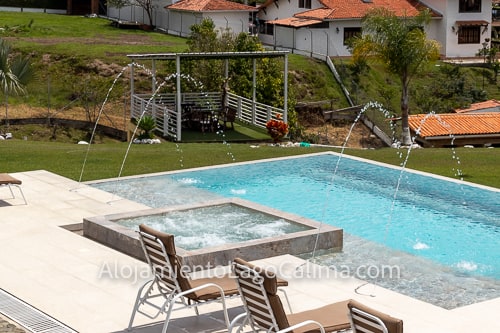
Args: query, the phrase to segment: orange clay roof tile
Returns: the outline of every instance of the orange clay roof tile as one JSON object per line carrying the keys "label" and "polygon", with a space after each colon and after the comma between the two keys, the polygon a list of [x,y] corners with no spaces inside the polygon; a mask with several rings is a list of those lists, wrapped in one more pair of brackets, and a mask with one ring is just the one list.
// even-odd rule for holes
{"label": "orange clay roof tile", "polygon": [[202,12],[203,11],[257,11],[258,9],[254,7],[238,3],[224,0],[182,0],[174,4],[166,6],[165,8],[178,10]]}
{"label": "orange clay roof tile", "polygon": [[299,13],[295,14],[294,16],[296,17],[314,19],[323,20],[329,18],[335,10],[334,9],[326,8],[321,8],[317,9],[314,9]]}
{"label": "orange clay roof tile", "polygon": [[[369,10],[374,8],[383,7],[387,8],[394,12],[398,16],[416,16],[422,9],[431,9],[431,15],[434,17],[442,17],[442,15],[434,11],[430,8],[415,0],[371,0],[369,3],[362,0],[319,0],[323,7],[302,12],[294,15],[294,16],[304,18],[327,20],[360,18],[364,17]],[[261,7],[266,7],[272,4],[275,0],[268,0]]]}
{"label": "orange clay roof tile", "polygon": [[500,113],[470,113],[466,114],[444,114],[428,115],[424,114],[412,115],[409,116],[409,125],[412,131],[417,132],[418,128],[420,131],[419,136],[426,138],[427,137],[453,135],[470,135],[493,134],[500,134]]}
{"label": "orange clay roof tile", "polygon": [[460,109],[456,109],[455,112],[458,113],[465,113],[475,111],[479,111],[484,110],[485,112],[489,112],[493,111],[493,109],[500,111],[500,101],[494,100],[487,100],[489,101],[480,102],[471,104],[469,108]]}
{"label": "orange clay roof tile", "polygon": [[297,28],[300,27],[312,25],[321,23],[322,21],[321,20],[317,20],[304,18],[290,17],[292,18],[287,18],[269,21],[266,23],[273,24],[295,27]]}

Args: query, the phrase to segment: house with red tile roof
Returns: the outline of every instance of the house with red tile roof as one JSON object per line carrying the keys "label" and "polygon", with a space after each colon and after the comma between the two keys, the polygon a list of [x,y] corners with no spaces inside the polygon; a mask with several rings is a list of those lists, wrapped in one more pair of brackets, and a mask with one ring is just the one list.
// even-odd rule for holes
{"label": "house with red tile roof", "polygon": [[474,146],[500,146],[500,112],[484,112],[480,113],[474,112],[470,113],[428,114],[409,115],[409,123],[411,134],[415,137],[415,141],[424,147],[443,147],[473,145]]}
{"label": "house with red tile roof", "polygon": [[416,16],[420,10],[429,9],[432,17],[430,24],[426,28],[426,32],[429,38],[439,41],[441,48],[442,57],[474,57],[482,47],[491,34],[492,7],[491,0],[427,0],[423,1],[409,0],[268,0],[260,7],[258,18],[260,38],[265,43],[280,48],[293,49],[295,53],[314,54],[333,56],[350,56],[347,46],[348,39],[361,33],[361,19],[370,10],[377,7],[384,7],[393,11],[399,16]]}
{"label": "house with red tile roof", "polygon": [[[257,8],[227,0],[152,0],[154,4],[154,23],[157,28],[176,35],[187,36],[190,32],[190,26],[208,17],[212,19],[218,29],[230,28],[234,33],[246,32],[257,33],[263,43],[279,49],[291,49],[295,53],[307,55],[332,56],[350,56],[346,41],[354,36],[362,34],[362,18],[370,10],[377,7],[383,7],[392,10],[400,17],[417,15],[420,10],[426,9],[430,10],[432,19],[429,25],[425,27],[428,38],[438,41],[441,46],[441,53],[444,58],[458,58],[475,57],[480,49],[489,46],[491,34],[492,12],[492,0],[309,0],[268,0]],[[145,14],[139,6],[118,8],[108,7],[108,16],[122,20],[146,22]]]}
{"label": "house with red tile roof", "polygon": [[254,17],[258,10],[256,7],[246,5],[225,0],[182,0],[165,7],[169,14],[169,33],[179,34],[181,36],[188,36],[190,33],[190,27],[195,24],[199,24],[204,18],[210,18],[219,29],[229,29],[234,33],[249,32],[249,25],[254,21],[250,18]]}
{"label": "house with red tile roof", "polygon": [[[229,29],[236,34],[242,32],[249,32],[258,11],[257,7],[226,0],[152,0],[154,4],[153,17],[155,27],[170,34],[186,37],[190,34],[190,27],[195,24],[199,24],[204,18],[211,18],[215,25],[217,30],[224,29]],[[142,23],[146,22],[145,14],[139,6],[129,6],[118,9],[119,8],[108,7],[108,16],[117,20],[129,21]]]}

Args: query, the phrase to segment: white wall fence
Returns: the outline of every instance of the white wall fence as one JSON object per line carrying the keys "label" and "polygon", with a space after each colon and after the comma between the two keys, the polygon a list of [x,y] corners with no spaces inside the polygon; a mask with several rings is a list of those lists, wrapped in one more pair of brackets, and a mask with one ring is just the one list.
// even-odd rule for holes
{"label": "white wall fence", "polygon": [[14,7],[4,7],[0,6],[0,11],[9,12],[27,12],[40,13],[61,14],[65,14],[68,12],[64,9],[58,9],[38,8],[34,8]]}
{"label": "white wall fence", "polygon": [[[156,121],[156,130],[162,133],[162,136],[173,138],[178,141],[182,141],[182,136],[178,138],[177,129],[182,126],[182,114],[180,120],[176,108],[177,102],[175,93],[151,96],[147,94],[133,94],[131,104],[131,117],[138,120],[147,115],[153,117]],[[261,103],[256,102],[254,103],[249,99],[236,95],[232,93],[228,93],[227,99],[228,107],[236,110],[236,119],[246,124],[265,129],[267,122],[271,119],[277,119],[278,115],[283,115],[284,110]],[[182,93],[181,105],[194,104],[200,111],[209,111],[218,112],[222,107],[221,100],[222,96],[220,92],[211,92],[207,93]]]}

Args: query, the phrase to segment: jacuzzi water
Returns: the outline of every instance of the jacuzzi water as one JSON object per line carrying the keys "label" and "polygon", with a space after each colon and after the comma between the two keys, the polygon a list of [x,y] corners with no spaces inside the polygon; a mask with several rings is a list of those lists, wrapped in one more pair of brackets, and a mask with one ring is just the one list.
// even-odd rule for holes
{"label": "jacuzzi water", "polygon": [[282,235],[310,229],[308,227],[251,209],[235,205],[226,204],[183,210],[178,210],[162,214],[151,215],[117,220],[118,224],[138,230],[138,225],[144,223],[157,230],[175,235],[176,245],[187,250],[192,250],[233,243]]}
{"label": "jacuzzi water", "polygon": [[[406,270],[411,268],[411,272],[402,272],[406,279],[400,278],[393,281],[385,280],[379,284],[389,283],[394,290],[450,308],[500,296],[500,191],[430,176],[350,158],[343,156],[334,175],[339,156],[335,154],[316,155],[204,169],[139,178],[123,179],[114,182],[98,183],[94,186],[153,207],[159,207],[188,202],[196,202],[219,197],[237,197],[340,227],[371,249],[362,255],[345,243],[344,258],[336,258],[359,264],[368,254],[377,256],[379,263],[389,262],[403,253]],[[437,276],[452,285],[439,291],[443,284],[434,282]],[[472,294],[450,291],[450,288],[480,291]],[[332,255],[319,259],[326,265],[331,265]],[[408,281],[418,284],[419,288],[408,288]],[[416,274],[415,269],[427,272],[422,274]],[[436,292],[444,295],[435,300]]]}

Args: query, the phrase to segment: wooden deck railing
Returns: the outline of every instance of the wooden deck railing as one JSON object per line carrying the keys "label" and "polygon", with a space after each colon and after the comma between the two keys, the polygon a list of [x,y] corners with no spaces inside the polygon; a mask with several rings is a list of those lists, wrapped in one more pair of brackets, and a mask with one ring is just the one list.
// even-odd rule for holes
{"label": "wooden deck railing", "polygon": [[[156,130],[162,133],[163,137],[171,137],[178,141],[182,140],[177,134],[177,129],[180,128],[182,119],[178,119],[178,114],[176,110],[176,94],[172,93],[170,94],[160,94],[155,96],[144,94],[137,94],[133,95],[131,105],[131,118],[139,119],[146,115],[153,117],[156,121],[157,126]],[[271,119],[276,119],[278,114],[283,116],[284,110],[261,103],[256,102],[254,103],[249,99],[236,95],[232,93],[228,93],[227,98],[228,107],[236,110],[236,119],[244,123],[265,129],[266,123]],[[181,104],[195,104],[204,111],[212,110],[217,111],[222,108],[222,95],[218,92],[211,92],[207,93],[183,93]]]}

